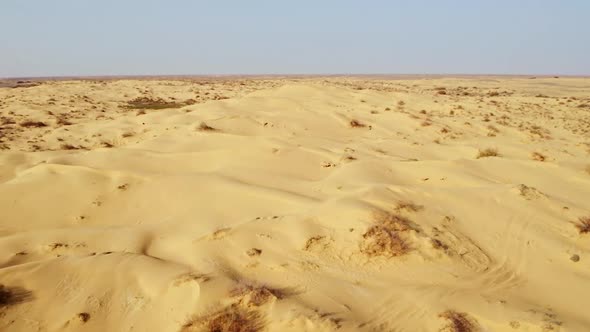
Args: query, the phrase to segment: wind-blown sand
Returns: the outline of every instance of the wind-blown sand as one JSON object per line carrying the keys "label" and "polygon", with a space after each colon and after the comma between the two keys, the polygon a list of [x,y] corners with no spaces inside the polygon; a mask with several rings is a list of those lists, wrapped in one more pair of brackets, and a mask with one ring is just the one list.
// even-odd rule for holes
{"label": "wind-blown sand", "polygon": [[0,331],[525,331],[590,331],[590,78],[451,78],[395,80],[335,77],[291,79],[50,81],[0,90]]}

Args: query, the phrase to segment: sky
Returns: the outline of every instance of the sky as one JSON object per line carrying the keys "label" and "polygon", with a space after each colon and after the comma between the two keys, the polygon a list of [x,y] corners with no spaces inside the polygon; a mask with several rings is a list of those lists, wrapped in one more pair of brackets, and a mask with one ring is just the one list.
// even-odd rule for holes
{"label": "sky", "polygon": [[296,1],[218,0],[213,1],[165,0],[0,0],[0,77],[139,75],[321,74],[489,74],[590,75],[590,0],[388,0],[300,0]]}

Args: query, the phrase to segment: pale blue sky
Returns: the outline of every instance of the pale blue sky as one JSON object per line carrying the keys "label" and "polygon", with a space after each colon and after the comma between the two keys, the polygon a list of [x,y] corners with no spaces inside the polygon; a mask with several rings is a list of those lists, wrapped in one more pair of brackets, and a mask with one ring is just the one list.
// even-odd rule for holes
{"label": "pale blue sky", "polygon": [[552,74],[590,75],[590,0],[463,0],[381,1],[321,0],[275,1],[239,0],[196,1],[180,0],[0,0],[0,77],[84,75],[233,74],[320,74],[324,73],[413,74]]}

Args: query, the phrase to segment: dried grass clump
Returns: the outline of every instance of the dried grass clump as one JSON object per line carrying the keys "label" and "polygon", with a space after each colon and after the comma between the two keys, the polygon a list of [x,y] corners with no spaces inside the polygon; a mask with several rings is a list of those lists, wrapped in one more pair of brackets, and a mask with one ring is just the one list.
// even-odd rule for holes
{"label": "dried grass clump", "polygon": [[448,320],[449,324],[444,328],[440,331],[449,332],[475,332],[480,330],[478,323],[473,319],[469,317],[466,313],[462,313],[450,310],[444,312],[439,315],[440,317]]}
{"label": "dried grass clump", "polygon": [[579,223],[575,225],[580,234],[585,234],[590,233],[590,216],[586,217],[580,217],[579,219]]}
{"label": "dried grass clump", "polygon": [[538,152],[533,152],[531,156],[533,160],[540,161],[540,162],[544,162],[547,158],[546,156]]}
{"label": "dried grass clump", "polygon": [[588,173],[590,176],[590,165],[589,165],[588,166],[587,165],[585,169],[586,173]]}
{"label": "dried grass clump", "polygon": [[201,122],[199,126],[198,130],[203,131],[217,131],[217,129],[208,125],[204,122]]}
{"label": "dried grass clump", "polygon": [[230,292],[230,296],[237,298],[239,298],[239,303],[245,305],[258,307],[277,299],[280,300],[294,294],[294,291],[287,289],[281,289],[246,281],[241,281],[241,284]]}
{"label": "dried grass clump", "polygon": [[123,107],[127,109],[143,109],[154,110],[174,108],[179,108],[187,105],[188,104],[171,101],[167,101],[161,98],[138,97],[127,102]]}
{"label": "dried grass clump", "polygon": [[500,155],[497,150],[497,149],[490,148],[486,148],[488,149],[480,150],[476,158],[478,159],[482,158],[491,157],[496,157],[500,156]]}
{"label": "dried grass clump", "polygon": [[32,299],[32,293],[29,291],[21,288],[13,287],[10,288],[0,284],[0,310],[9,307],[26,302]]}
{"label": "dried grass clump", "polygon": [[363,128],[367,126],[361,122],[357,120],[354,120],[354,119],[350,121],[350,126],[354,128]]}
{"label": "dried grass clump", "polygon": [[421,210],[423,210],[424,206],[416,204],[412,202],[408,201],[402,201],[398,202],[395,209],[396,211],[400,211],[404,210],[410,212],[417,212]]}
{"label": "dried grass clump", "polygon": [[47,125],[46,123],[39,121],[26,120],[26,121],[20,123],[20,126],[28,128],[34,127],[38,128],[42,127],[46,127]]}
{"label": "dried grass clump", "polygon": [[411,225],[411,221],[399,215],[386,212],[379,212],[374,215],[374,224],[362,235],[363,239],[361,243],[361,252],[371,257],[378,256],[391,257],[400,256],[408,253],[411,249],[409,243],[403,238],[402,233],[413,229]]}
{"label": "dried grass clump", "polygon": [[218,332],[258,332],[264,330],[266,324],[264,318],[261,313],[255,310],[241,306],[238,304],[234,304],[230,306],[204,317],[191,320],[182,327],[181,332],[199,331]]}

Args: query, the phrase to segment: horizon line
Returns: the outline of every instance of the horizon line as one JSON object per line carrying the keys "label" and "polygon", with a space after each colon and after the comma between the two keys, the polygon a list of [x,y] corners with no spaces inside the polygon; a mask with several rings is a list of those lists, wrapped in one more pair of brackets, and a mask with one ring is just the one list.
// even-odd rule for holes
{"label": "horizon line", "polygon": [[278,78],[284,77],[289,78],[352,77],[388,77],[392,78],[399,77],[414,77],[419,78],[442,77],[459,77],[463,78],[480,77],[502,77],[521,78],[525,77],[556,78],[562,77],[573,78],[590,78],[590,74],[537,74],[533,73],[509,74],[481,73],[476,74],[454,73],[435,74],[421,73],[406,74],[392,73],[375,74],[363,73],[333,73],[311,74],[291,74],[286,73],[282,74],[138,74],[90,75],[68,75],[46,76],[14,76],[0,77],[0,80],[6,81],[19,80],[42,80],[46,81],[55,80],[73,80],[96,79],[102,79],[106,80],[113,79],[146,79],[169,78],[263,78],[267,77]]}

